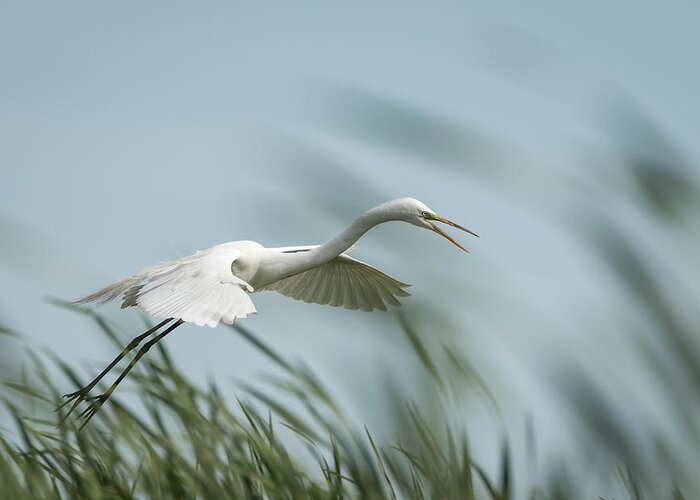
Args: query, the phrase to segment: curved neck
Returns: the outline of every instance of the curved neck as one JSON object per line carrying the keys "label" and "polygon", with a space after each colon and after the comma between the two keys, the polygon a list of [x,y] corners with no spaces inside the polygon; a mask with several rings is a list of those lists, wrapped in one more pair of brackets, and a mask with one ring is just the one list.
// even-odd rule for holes
{"label": "curved neck", "polygon": [[303,272],[332,260],[347,250],[362,236],[373,227],[379,224],[397,219],[396,214],[386,210],[382,205],[367,211],[354,220],[351,225],[335,237],[324,244],[306,251],[279,254],[275,252],[273,261],[267,264],[267,271],[264,277],[260,276],[263,282],[272,282],[296,274]]}
{"label": "curved neck", "polygon": [[350,226],[348,227],[335,237],[309,252],[309,256],[314,260],[316,265],[329,261],[346,251],[354,244],[368,231],[376,225],[396,219],[394,215],[375,207],[365,212],[352,222]]}

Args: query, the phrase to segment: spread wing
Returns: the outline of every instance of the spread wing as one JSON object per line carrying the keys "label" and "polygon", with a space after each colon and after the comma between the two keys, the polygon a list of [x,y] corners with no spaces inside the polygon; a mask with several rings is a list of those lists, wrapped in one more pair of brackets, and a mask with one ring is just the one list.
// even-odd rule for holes
{"label": "spread wing", "polygon": [[[411,286],[398,281],[366,263],[342,254],[327,263],[261,287],[256,290],[273,290],[292,298],[310,303],[327,304],[333,306],[340,306],[350,309],[361,309],[365,311],[371,311],[375,309],[386,310],[386,303],[398,306],[399,302],[396,298],[410,295],[403,288]],[[280,250],[287,252],[307,251],[312,247],[288,247]]]}
{"label": "spread wing", "polygon": [[79,304],[96,301],[103,303],[123,295],[122,307],[139,306],[155,318],[173,318],[200,325],[214,327],[222,320],[231,325],[235,318],[244,317],[257,311],[248,294],[254,290],[249,284],[233,275],[230,265],[241,255],[237,249],[219,249],[215,251],[198,252],[194,255],[148,268],[75,302]]}

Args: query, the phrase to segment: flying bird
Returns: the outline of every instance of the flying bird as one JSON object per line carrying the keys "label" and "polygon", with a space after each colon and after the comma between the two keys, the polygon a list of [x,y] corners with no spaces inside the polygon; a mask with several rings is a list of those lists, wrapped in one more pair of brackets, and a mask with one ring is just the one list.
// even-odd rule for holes
{"label": "flying bird", "polygon": [[[74,302],[74,304],[105,303],[122,296],[122,308],[139,307],[152,317],[163,321],[131,341],[121,353],[96,378],[79,390],[64,396],[66,400],[60,407],[73,403],[64,418],[68,417],[82,401],[88,401],[88,406],[80,415],[86,425],[139,360],[154,345],[185,322],[214,327],[222,320],[231,325],[235,320],[257,312],[250,296],[253,292],[271,290],[301,301],[369,311],[376,309],[386,310],[386,304],[400,305],[397,298],[409,295],[404,289],[408,286],[373,267],[346,254],[360,237],[376,225],[392,221],[402,221],[439,234],[463,250],[469,251],[435,224],[440,222],[477,236],[472,231],[438,215],[421,201],[411,198],[400,198],[379,205],[363,213],[336,237],[321,245],[267,248],[254,241],[237,241],[224,243],[182,258],[149,267]],[[89,391],[127,355],[151,335],[151,339],[143,345],[128,365],[106,392],[96,396],[89,396]]]}

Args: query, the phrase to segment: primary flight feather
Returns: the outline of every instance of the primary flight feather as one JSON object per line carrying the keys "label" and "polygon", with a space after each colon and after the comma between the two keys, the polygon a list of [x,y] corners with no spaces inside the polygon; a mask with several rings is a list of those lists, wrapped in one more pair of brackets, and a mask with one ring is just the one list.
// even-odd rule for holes
{"label": "primary flight feather", "polygon": [[[371,311],[375,309],[386,310],[386,304],[399,305],[397,298],[409,295],[404,289],[408,286],[373,267],[345,254],[358,239],[374,226],[388,221],[401,221],[436,232],[463,250],[468,251],[433,222],[444,223],[475,235],[472,231],[438,215],[423,203],[413,198],[401,198],[384,203],[365,212],[340,234],[323,245],[267,248],[254,241],[240,241],[224,243],[186,257],[150,267],[74,302],[79,305],[94,302],[101,304],[122,297],[122,308],[136,306],[163,322],[138,337],[95,379],[80,390],[65,396],[69,399],[63,405],[73,402],[66,417],[84,400],[90,401],[89,407],[81,414],[87,423],[141,357],[156,343],[184,322],[215,327],[221,321],[231,324],[237,319],[257,312],[249,293],[266,290],[273,290],[289,297],[307,302]],[[105,393],[94,397],[88,397],[89,392],[124,356],[152,334],[156,334],[138,352],[133,360]]]}

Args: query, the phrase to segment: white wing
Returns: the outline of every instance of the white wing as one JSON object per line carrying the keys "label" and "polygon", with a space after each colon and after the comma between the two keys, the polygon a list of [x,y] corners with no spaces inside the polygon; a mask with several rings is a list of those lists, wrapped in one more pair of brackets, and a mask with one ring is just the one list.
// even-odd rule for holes
{"label": "white wing", "polygon": [[200,325],[214,327],[222,320],[231,325],[235,318],[244,317],[257,311],[248,294],[254,290],[249,284],[233,275],[230,265],[241,255],[239,250],[232,248],[218,248],[214,251],[199,252],[191,256],[152,267],[109,286],[76,302],[81,303],[97,301],[102,304],[123,294],[124,299],[121,307],[139,306],[155,318],[173,318]]}
{"label": "white wing", "polygon": [[[400,305],[396,297],[410,295],[402,289],[411,285],[400,282],[371,266],[346,255],[342,254],[327,263],[261,287],[256,291],[273,290],[292,298],[310,303],[327,304],[334,306],[342,306],[349,309],[361,309],[369,312],[375,309],[386,310],[385,303]],[[295,252],[308,251],[311,247],[286,247],[277,249],[284,252]]]}

